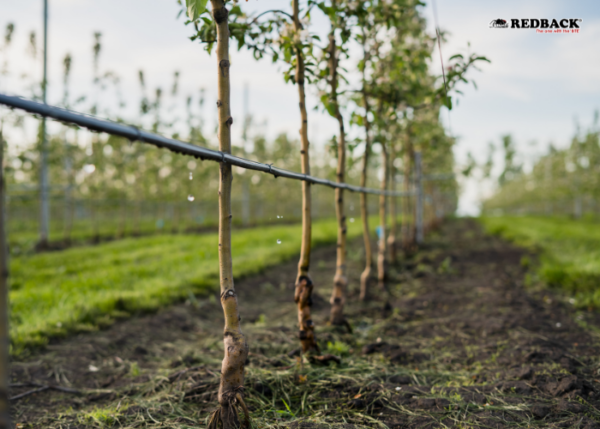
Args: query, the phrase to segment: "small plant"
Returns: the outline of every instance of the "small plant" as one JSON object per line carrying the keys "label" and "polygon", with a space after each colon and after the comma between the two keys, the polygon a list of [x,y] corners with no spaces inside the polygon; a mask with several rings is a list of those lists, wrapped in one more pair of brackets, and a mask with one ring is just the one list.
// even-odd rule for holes
{"label": "small plant", "polygon": [[327,352],[335,355],[342,356],[348,356],[350,353],[351,347],[347,344],[343,342],[339,341],[334,341],[336,342],[328,342],[327,345]]}
{"label": "small plant", "polygon": [[115,409],[103,409],[97,408],[92,411],[84,415],[83,419],[86,425],[93,423],[97,425],[102,428],[109,428],[113,426],[119,422],[116,416],[117,412]]}
{"label": "small plant", "polygon": [[442,274],[447,273],[451,273],[453,272],[451,264],[452,261],[450,257],[446,257],[442,262],[438,268],[438,273]]}
{"label": "small plant", "polygon": [[136,377],[140,375],[140,370],[139,366],[137,362],[133,362],[130,366],[130,370],[129,372],[132,377]]}
{"label": "small plant", "polygon": [[267,324],[267,319],[265,315],[261,313],[255,323],[255,325],[260,326],[266,326]]}

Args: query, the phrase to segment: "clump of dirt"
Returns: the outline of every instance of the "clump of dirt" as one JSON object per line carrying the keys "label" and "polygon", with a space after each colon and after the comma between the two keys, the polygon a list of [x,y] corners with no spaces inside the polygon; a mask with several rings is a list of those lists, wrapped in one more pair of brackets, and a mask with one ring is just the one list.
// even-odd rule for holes
{"label": "clump of dirt", "polygon": [[[574,311],[564,298],[542,288],[525,287],[526,269],[519,263],[526,252],[495,237],[485,236],[476,222],[469,220],[449,221],[440,232],[429,236],[427,246],[413,257],[390,266],[387,292],[379,292],[373,282],[373,301],[363,304],[356,302],[362,265],[359,240],[350,249],[348,318],[354,327],[354,334],[327,325],[329,296],[335,264],[335,249],[327,246],[314,251],[312,274],[316,287],[313,314],[322,351],[341,357],[341,364],[314,365],[299,355],[293,293],[296,260],[238,282],[243,327],[251,348],[247,369],[246,394],[253,419],[259,427],[320,428],[330,427],[351,428],[385,426],[392,428],[463,427],[559,427],[600,428],[600,384],[597,379],[599,344],[597,315]],[[194,300],[153,314],[120,322],[103,331],[84,334],[56,342],[24,361],[12,363],[12,396],[27,395],[13,401],[14,418],[23,428],[138,427],[199,427],[216,404],[222,346],[222,313],[216,296]]]}

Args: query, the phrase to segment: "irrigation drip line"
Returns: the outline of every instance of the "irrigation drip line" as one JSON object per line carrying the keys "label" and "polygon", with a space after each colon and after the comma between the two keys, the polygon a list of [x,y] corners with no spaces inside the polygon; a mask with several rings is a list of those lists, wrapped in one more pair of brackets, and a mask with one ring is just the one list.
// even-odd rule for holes
{"label": "irrigation drip line", "polygon": [[97,132],[101,132],[126,138],[131,141],[135,141],[170,150],[176,153],[192,156],[205,160],[228,163],[246,169],[271,174],[276,178],[281,177],[309,182],[314,184],[343,189],[353,192],[399,197],[415,195],[414,191],[405,192],[401,191],[388,191],[351,185],[346,183],[339,183],[320,178],[275,167],[275,166],[245,159],[227,153],[198,146],[145,131],[135,126],[98,118],[54,106],[0,93],[0,104],[10,108],[23,110],[32,114],[54,119],[66,124],[73,124]]}

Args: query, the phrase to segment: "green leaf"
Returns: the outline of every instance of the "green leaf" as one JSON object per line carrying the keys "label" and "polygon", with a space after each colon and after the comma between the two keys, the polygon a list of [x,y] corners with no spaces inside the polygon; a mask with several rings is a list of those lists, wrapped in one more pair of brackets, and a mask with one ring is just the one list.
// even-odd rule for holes
{"label": "green leaf", "polygon": [[187,13],[190,20],[196,21],[199,17],[206,9],[207,4],[208,0],[186,0]]}

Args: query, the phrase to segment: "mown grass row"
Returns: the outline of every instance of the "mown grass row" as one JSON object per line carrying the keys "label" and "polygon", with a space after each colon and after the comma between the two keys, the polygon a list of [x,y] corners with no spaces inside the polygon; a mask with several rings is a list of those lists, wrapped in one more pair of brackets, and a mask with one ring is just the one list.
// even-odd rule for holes
{"label": "mown grass row", "polygon": [[[600,307],[600,224],[591,220],[574,220],[567,218],[552,217],[516,216],[505,216],[501,217],[482,217],[481,221],[489,233],[499,235],[520,245],[538,252],[540,256],[538,263],[533,274],[550,286],[561,289],[573,298],[575,304],[581,307]],[[523,264],[530,263],[524,259]]]}
{"label": "mown grass row", "polygon": [[[10,286],[12,354],[19,354],[30,347],[44,345],[50,337],[61,337],[70,333],[96,329],[110,324],[116,319],[134,314],[156,310],[160,307],[197,294],[204,294],[218,288],[218,242],[216,233],[201,235],[164,235],[126,239],[91,247],[72,248],[64,251],[16,257],[11,260]],[[234,273],[237,278],[255,274],[266,268],[280,263],[296,255],[300,247],[301,225],[288,225],[239,230],[233,236]],[[318,245],[335,242],[337,233],[335,220],[317,221],[313,227],[313,244]],[[348,237],[357,237],[361,231],[359,223],[349,223]]]}

